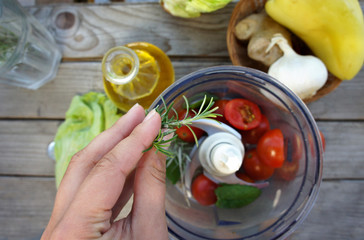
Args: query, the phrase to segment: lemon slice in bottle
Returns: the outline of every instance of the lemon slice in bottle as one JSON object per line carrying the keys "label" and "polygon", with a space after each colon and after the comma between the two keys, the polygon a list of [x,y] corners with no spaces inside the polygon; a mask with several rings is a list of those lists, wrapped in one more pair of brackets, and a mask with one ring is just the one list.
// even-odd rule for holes
{"label": "lemon slice in bottle", "polygon": [[119,95],[128,99],[133,100],[145,97],[151,94],[157,85],[160,75],[160,69],[158,64],[154,57],[144,50],[134,50],[124,47],[119,47],[118,51],[113,50],[112,52],[106,54],[103,60],[102,67],[104,75],[108,81],[112,83],[113,90]]}

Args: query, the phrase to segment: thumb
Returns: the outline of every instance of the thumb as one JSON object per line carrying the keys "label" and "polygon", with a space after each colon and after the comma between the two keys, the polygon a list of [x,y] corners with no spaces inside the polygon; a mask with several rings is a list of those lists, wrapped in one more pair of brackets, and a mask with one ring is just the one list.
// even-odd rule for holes
{"label": "thumb", "polygon": [[[168,239],[165,211],[165,199],[166,187],[165,183],[166,173],[166,157],[161,153],[156,153],[154,148],[145,154],[137,166],[134,185],[134,200],[132,214],[132,225],[136,224],[139,226],[134,226],[134,229],[142,227],[139,232],[142,238],[146,236],[150,239]],[[154,236],[157,232],[159,236]]]}

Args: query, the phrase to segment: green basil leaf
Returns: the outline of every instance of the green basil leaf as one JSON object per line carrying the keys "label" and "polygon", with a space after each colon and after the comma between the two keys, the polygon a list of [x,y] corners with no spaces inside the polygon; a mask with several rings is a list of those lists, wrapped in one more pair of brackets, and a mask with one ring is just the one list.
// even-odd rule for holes
{"label": "green basil leaf", "polygon": [[216,206],[220,208],[240,208],[249,204],[256,200],[260,195],[261,194],[261,190],[253,186],[242,185],[238,184],[222,184],[217,188],[215,189],[215,193],[217,197],[217,199]]}
{"label": "green basil leaf", "polygon": [[166,169],[166,176],[168,180],[175,184],[180,180],[180,172],[178,164],[176,161],[171,161],[171,162],[167,168]]}
{"label": "green basil leaf", "polygon": [[[191,109],[195,109],[199,108],[202,104],[203,101],[206,95],[206,104],[210,102],[211,98],[215,101],[219,99],[216,95],[206,92],[201,92],[189,98],[188,97],[189,108]],[[185,109],[186,109],[186,104],[184,103],[182,107]]]}

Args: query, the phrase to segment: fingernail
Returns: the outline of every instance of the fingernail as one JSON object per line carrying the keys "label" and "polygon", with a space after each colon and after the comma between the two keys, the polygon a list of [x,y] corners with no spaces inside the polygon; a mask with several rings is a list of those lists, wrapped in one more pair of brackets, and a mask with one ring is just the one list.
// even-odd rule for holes
{"label": "fingernail", "polygon": [[154,108],[152,111],[148,113],[148,114],[143,121],[144,123],[144,121],[148,121],[150,119],[156,114],[156,110]]}
{"label": "fingernail", "polygon": [[128,110],[131,111],[132,111],[140,105],[137,103],[136,104],[135,103],[133,107]]}

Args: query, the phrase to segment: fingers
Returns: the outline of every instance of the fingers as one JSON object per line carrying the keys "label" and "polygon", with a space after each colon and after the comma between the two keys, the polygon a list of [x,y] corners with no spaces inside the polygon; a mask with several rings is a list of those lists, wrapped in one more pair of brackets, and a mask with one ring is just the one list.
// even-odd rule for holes
{"label": "fingers", "polygon": [[135,169],[133,172],[129,174],[125,181],[125,183],[121,194],[120,195],[120,196],[112,210],[112,215],[111,222],[112,222],[117,218],[124,207],[130,199],[133,193],[134,180],[135,176]]}
{"label": "fingers", "polygon": [[136,169],[134,184],[134,195],[132,211],[128,217],[114,222],[109,230],[103,235],[104,239],[127,239],[131,238],[136,239],[159,239],[161,240],[168,239],[168,233],[166,221],[164,204],[165,200],[165,160],[166,156],[160,153],[156,154],[155,149],[153,149],[144,154]]}
{"label": "fingers", "polygon": [[[165,165],[166,156],[160,153],[155,154],[155,149],[145,154],[139,163],[136,170],[136,174],[134,182],[134,198],[131,221],[134,228],[138,226],[140,234],[148,233],[148,238],[153,239],[164,239],[160,237],[163,236],[167,239],[167,233],[165,213],[165,196],[166,188],[165,184],[166,172],[166,163]],[[143,234],[139,236],[143,239]],[[152,234],[159,234],[155,236]]]}
{"label": "fingers", "polygon": [[[158,133],[161,125],[160,115],[153,110],[132,132],[131,134],[118,144],[100,160],[92,170],[80,187],[79,191],[76,196],[74,202],[70,207],[70,211],[78,211],[80,215],[87,216],[91,214],[105,213],[104,215],[100,214],[98,217],[110,218],[111,210],[116,203],[123,189],[123,186],[127,176],[132,172],[143,155],[143,151],[149,147]],[[104,229],[100,229],[101,232],[106,230]]]}
{"label": "fingers", "polygon": [[[134,190],[134,198],[132,216],[129,220],[134,228],[138,226],[139,230],[138,233],[148,233],[151,239],[168,239],[168,234],[165,213],[165,199],[166,187],[165,183],[166,177],[166,155],[159,152],[157,154],[155,149],[146,153],[138,164],[136,171]],[[173,133],[164,137],[164,140],[168,140],[173,137]],[[139,238],[143,239],[143,234]],[[153,222],[149,220],[153,218]]]}
{"label": "fingers", "polygon": [[137,125],[142,122],[145,116],[144,109],[139,105],[135,105],[129,112],[119,119],[113,126],[96,137],[89,145],[74,156],[71,161],[60,185],[58,190],[50,224],[53,222],[57,223],[60,218],[61,218],[76,194],[79,188],[79,187],[91,170],[103,156],[113,148],[123,139],[128,136]]}

